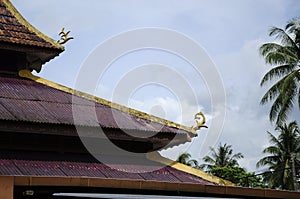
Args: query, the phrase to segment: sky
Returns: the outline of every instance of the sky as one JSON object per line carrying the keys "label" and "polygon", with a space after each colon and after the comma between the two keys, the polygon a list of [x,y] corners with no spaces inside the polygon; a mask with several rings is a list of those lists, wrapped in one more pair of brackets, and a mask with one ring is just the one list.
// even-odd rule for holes
{"label": "sky", "polygon": [[[194,116],[196,112],[203,111],[207,117],[208,130],[201,129],[191,143],[160,152],[163,155],[175,160],[182,152],[187,152],[200,162],[204,155],[209,155],[209,147],[216,147],[220,142],[232,145],[234,152],[241,152],[246,157],[238,162],[249,171],[261,171],[254,166],[262,156],[261,151],[269,144],[266,131],[274,132],[274,126],[268,121],[268,111],[270,106],[261,106],[259,102],[267,87],[261,88],[259,84],[263,76],[270,68],[264,62],[258,51],[259,46],[267,42],[274,41],[268,35],[268,30],[273,26],[283,27],[285,23],[293,18],[299,18],[300,4],[297,0],[189,0],[184,1],[174,0],[112,0],[108,1],[98,0],[67,0],[63,1],[55,0],[32,0],[22,1],[12,0],[13,4],[30,23],[42,32],[55,40],[59,39],[58,34],[63,26],[67,30],[71,30],[70,35],[76,38],[65,44],[65,50],[62,54],[43,66],[42,71],[36,75],[69,87],[76,88],[79,77],[83,75],[89,84],[93,84],[92,89],[83,90],[97,96],[189,126],[195,125]],[[171,31],[184,36],[197,43],[202,50],[200,56],[202,63],[197,73],[190,60],[186,60],[181,56],[158,48],[154,49],[144,48],[124,54],[110,63],[100,76],[100,69],[95,68],[87,73],[82,74],[87,63],[98,61],[111,50],[134,43],[134,39],[116,46],[111,47],[105,52],[100,53],[97,49],[118,35],[134,30],[144,29],[149,27]],[[174,43],[180,47],[178,42],[165,39],[168,44]],[[92,77],[95,73],[98,78],[96,82],[91,82]],[[155,35],[147,35],[147,39],[154,40]],[[187,56],[195,53],[187,50]],[[224,92],[225,99],[222,107],[222,98]],[[129,89],[130,82],[135,85]],[[221,111],[226,111],[223,118]],[[223,85],[217,87],[219,81]]]}

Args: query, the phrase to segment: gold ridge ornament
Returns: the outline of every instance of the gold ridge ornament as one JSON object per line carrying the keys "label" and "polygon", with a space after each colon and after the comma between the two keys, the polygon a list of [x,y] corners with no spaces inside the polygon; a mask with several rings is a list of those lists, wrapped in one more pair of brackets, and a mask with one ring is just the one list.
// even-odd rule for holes
{"label": "gold ridge ornament", "polygon": [[192,126],[192,128],[195,132],[196,131],[203,127],[206,128],[207,128],[209,127],[205,125],[206,121],[206,119],[205,115],[201,112],[200,112],[196,114],[195,114],[194,118],[196,122],[196,126]]}
{"label": "gold ridge ornament", "polygon": [[58,34],[61,36],[60,40],[57,41],[58,43],[62,45],[63,44],[64,44],[70,40],[75,38],[72,37],[67,36],[69,35],[70,31],[67,31],[66,33],[65,28],[62,28],[61,32]]}

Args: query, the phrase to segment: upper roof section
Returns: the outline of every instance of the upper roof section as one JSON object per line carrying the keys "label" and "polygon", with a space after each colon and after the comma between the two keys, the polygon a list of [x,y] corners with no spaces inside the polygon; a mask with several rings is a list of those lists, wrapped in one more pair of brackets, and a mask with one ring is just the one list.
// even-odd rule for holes
{"label": "upper roof section", "polygon": [[185,134],[189,133],[188,129],[181,129],[184,127],[176,127],[170,120],[168,125],[162,118],[161,121],[153,121],[155,117],[147,118],[143,117],[139,111],[140,115],[125,110],[121,110],[108,104],[106,100],[98,98],[99,102],[90,100],[83,97],[77,96],[72,94],[29,79],[25,79],[5,77],[0,77],[0,113],[0,120],[5,120],[31,122],[50,124],[60,124],[96,127],[100,126],[106,128],[112,128],[145,131],[164,132],[178,134]]}
{"label": "upper roof section", "polygon": [[[111,120],[115,120],[120,117],[123,121],[126,117],[121,115],[118,117],[118,112],[122,112],[130,118],[134,118],[134,120],[137,124],[133,125],[128,121],[124,122],[124,123],[120,121],[112,126],[101,124],[107,127],[117,128],[122,127],[120,128],[135,129],[149,131],[159,131],[177,133],[189,134],[193,137],[197,135],[195,128],[185,126],[171,121],[167,120],[133,109],[121,105],[95,96],[66,87],[34,75],[28,70],[22,70],[19,72],[19,76],[33,81],[28,81],[24,80],[22,81],[18,79],[13,78],[9,80],[8,78],[0,78],[0,88],[6,88],[16,86],[16,88],[11,88],[12,91],[17,98],[23,99],[21,92],[15,93],[25,88],[24,95],[34,95],[36,92],[36,97],[32,100],[39,101],[52,101],[56,103],[70,104],[72,105],[77,104],[93,106],[97,105],[100,106],[100,105],[116,111],[112,116]],[[88,120],[87,116],[81,118],[77,118],[79,123],[83,126],[93,126],[90,122],[84,123],[79,122],[79,121]],[[8,91],[4,91],[3,93],[1,92],[5,97],[10,99],[13,98],[9,96]],[[61,97],[61,93],[64,93],[67,97]],[[6,85],[3,80],[7,79]],[[83,114],[82,110],[77,112]],[[97,126],[98,122],[92,124]],[[33,85],[31,88],[28,84]],[[66,98],[69,98],[69,100],[66,101]],[[62,99],[64,101],[57,101]],[[44,97],[42,100],[42,95]],[[72,122],[69,124],[73,124]]]}
{"label": "upper roof section", "polygon": [[[62,52],[65,48],[58,43],[58,42],[48,37],[39,31],[27,22],[9,1],[10,0],[0,0],[0,54],[1,60],[5,59],[5,64],[2,63],[0,66],[0,71],[17,71],[21,69],[28,69],[32,70],[34,69],[38,71],[41,69],[41,65],[53,58]],[[16,56],[18,58],[18,62],[14,61]]]}
{"label": "upper roof section", "polygon": [[[0,116],[0,123],[5,125],[5,130],[14,131],[18,131],[20,124],[32,124],[31,133],[36,132],[33,130],[35,125],[40,125],[52,131],[52,125],[56,128],[63,127],[79,127],[88,131],[86,134],[84,130],[82,135],[87,137],[100,134],[96,129],[103,128],[107,136],[118,141],[127,140],[137,141],[140,143],[151,143],[150,147],[142,146],[148,150],[159,149],[163,147],[169,147],[181,144],[191,140],[191,138],[197,135],[193,128],[185,126],[157,117],[99,98],[55,83],[33,75],[27,70],[21,70],[19,73],[20,77],[0,77]],[[18,122],[17,127],[12,126],[8,127],[9,123],[14,123]],[[21,132],[26,132],[27,127],[23,127]],[[66,135],[58,131],[56,135]],[[48,130],[44,133],[52,134]],[[68,135],[74,134],[68,131]],[[41,130],[35,131],[39,134]],[[128,130],[130,134],[124,132]],[[141,148],[135,147],[139,150]]]}

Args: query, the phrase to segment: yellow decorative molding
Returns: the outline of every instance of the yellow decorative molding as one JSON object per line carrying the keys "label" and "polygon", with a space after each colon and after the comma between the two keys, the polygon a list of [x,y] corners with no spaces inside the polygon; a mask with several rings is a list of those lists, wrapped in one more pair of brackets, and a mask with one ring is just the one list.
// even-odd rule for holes
{"label": "yellow decorative molding", "polygon": [[[184,130],[195,135],[196,135],[195,131],[190,127],[185,126],[171,121],[154,116],[125,106],[106,100],[83,92],[79,91],[73,89],[56,83],[42,78],[34,75],[28,70],[24,69],[19,71],[19,76],[22,77],[30,79],[34,81],[51,87],[71,94],[93,101],[97,103],[103,104],[116,109],[130,114],[139,117],[155,122],[171,127],[172,127]],[[190,140],[190,136],[188,134],[188,140]]]}
{"label": "yellow decorative molding", "polygon": [[53,45],[57,48],[61,50],[65,50],[63,49],[65,48],[56,41],[47,36],[41,32],[33,26],[24,18],[23,17],[13,5],[9,0],[2,0],[2,1],[6,7],[14,16],[18,21],[20,23],[26,27],[30,31],[34,33],[38,36],[45,40],[46,41]]}
{"label": "yellow decorative molding", "polygon": [[150,160],[154,161],[167,165],[171,166],[171,167],[184,172],[197,176],[201,178],[210,182],[215,183],[219,185],[230,186],[236,186],[235,184],[229,181],[212,175],[205,172],[191,167],[172,160],[166,158],[161,156],[158,152],[150,152],[152,153],[147,153],[147,158]]}

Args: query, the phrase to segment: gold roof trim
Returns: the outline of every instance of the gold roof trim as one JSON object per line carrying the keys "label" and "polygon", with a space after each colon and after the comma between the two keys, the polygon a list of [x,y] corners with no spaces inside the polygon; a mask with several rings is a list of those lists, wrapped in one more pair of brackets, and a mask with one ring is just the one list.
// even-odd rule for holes
{"label": "gold roof trim", "polygon": [[197,169],[191,167],[180,163],[161,156],[158,152],[150,152],[152,153],[147,153],[147,158],[150,160],[154,161],[167,165],[171,166],[171,167],[184,172],[197,176],[201,178],[210,182],[215,183],[219,185],[230,186],[236,186],[235,184],[229,181],[212,175],[205,172],[201,170]]}
{"label": "gold roof trim", "polygon": [[19,76],[22,77],[30,79],[34,81],[51,87],[71,94],[99,103],[106,105],[113,108],[117,109],[135,116],[139,117],[155,122],[171,127],[172,127],[184,130],[195,135],[197,135],[195,131],[192,127],[188,127],[171,121],[154,116],[141,111],[136,110],[116,103],[106,100],[102,98],[98,97],[79,91],[73,89],[56,83],[42,78],[34,75],[28,70],[24,69],[19,71]]}
{"label": "gold roof trim", "polygon": [[61,50],[64,50],[64,47],[58,43],[58,42],[47,36],[41,32],[29,23],[18,11],[9,0],[2,0],[6,7],[13,15],[18,21],[20,23],[25,26],[28,30],[32,32],[38,36],[43,39],[57,48]]}

